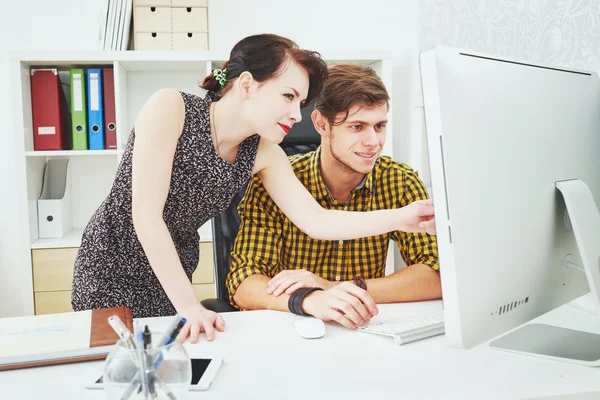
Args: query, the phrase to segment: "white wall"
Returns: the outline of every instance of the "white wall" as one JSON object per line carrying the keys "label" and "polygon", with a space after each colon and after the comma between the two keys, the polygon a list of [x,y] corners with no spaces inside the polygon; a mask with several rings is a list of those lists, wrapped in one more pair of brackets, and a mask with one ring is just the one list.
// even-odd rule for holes
{"label": "white wall", "polygon": [[362,0],[305,0],[301,1],[289,0],[211,0],[209,4],[209,40],[211,50],[222,50],[229,51],[236,42],[248,35],[267,32],[283,35],[297,42],[300,47],[316,50],[322,53],[341,51],[380,51],[388,53],[393,61],[393,93],[389,93],[393,101],[394,135],[394,154],[397,160],[408,162],[407,145],[409,125],[411,92],[414,88],[412,77],[418,42],[418,0],[373,0],[366,2]]}
{"label": "white wall", "polygon": [[12,129],[12,118],[9,89],[8,50],[92,49],[96,45],[98,34],[96,22],[99,18],[100,0],[22,0],[15,2],[0,0],[3,11],[0,16],[0,119],[3,123],[0,129],[0,211],[0,316],[22,315],[24,311],[19,300],[21,290],[12,272],[17,268],[31,268],[20,259],[20,254],[13,250],[19,247],[16,233],[20,228],[17,223],[14,211],[17,206],[14,190],[17,184],[13,175],[15,159],[14,150],[15,145]]}
{"label": "white wall", "polygon": [[[16,198],[13,191],[15,184],[14,179],[10,178],[8,172],[13,170],[13,155],[11,151],[14,147],[14,143],[9,123],[0,129],[0,173],[0,316],[20,313],[20,308],[12,312],[11,307],[11,298],[18,298],[18,288],[14,287],[10,277],[10,269],[15,260],[10,253],[9,249],[17,245],[16,240],[11,240],[14,236],[15,229],[17,229],[15,217],[11,210],[16,210]],[[9,84],[7,55],[5,50],[8,45],[7,25],[8,21],[7,14],[3,12],[0,16],[0,66],[0,89],[0,121],[10,122],[11,114],[7,109],[9,96],[8,92]]]}
{"label": "white wall", "polygon": [[428,48],[438,44],[449,45],[518,58],[527,61],[551,65],[576,67],[586,69],[598,69],[600,65],[600,0],[559,1],[523,0],[519,1],[489,0],[476,3],[464,1],[458,2],[449,2],[441,0],[421,0],[421,9],[423,21],[420,27],[420,48]]}
{"label": "white wall", "polygon": [[[419,49],[424,50],[440,45],[446,45],[518,59],[523,61],[547,65],[596,70],[600,69],[600,0],[559,1],[521,0],[450,1],[444,0],[420,0]],[[422,165],[423,172],[428,175],[428,161],[426,148],[422,148]]]}

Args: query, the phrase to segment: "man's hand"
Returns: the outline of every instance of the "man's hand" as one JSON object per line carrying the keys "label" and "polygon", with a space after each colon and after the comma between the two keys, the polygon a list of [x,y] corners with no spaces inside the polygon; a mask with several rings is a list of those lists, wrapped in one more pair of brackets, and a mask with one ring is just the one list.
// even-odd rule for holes
{"label": "man's hand", "polygon": [[377,315],[378,311],[377,306],[367,291],[364,290],[349,282],[344,282],[324,291],[315,291],[309,294],[304,300],[302,304],[303,311],[316,317],[324,321],[335,321],[349,329],[355,329],[359,326],[368,323],[373,316]]}
{"label": "man's hand", "polygon": [[279,273],[268,282],[267,293],[276,296],[278,296],[284,292],[287,294],[291,294],[299,288],[308,287],[318,287],[326,290],[336,285],[331,282],[316,275],[310,271],[301,269],[302,270],[285,270]]}

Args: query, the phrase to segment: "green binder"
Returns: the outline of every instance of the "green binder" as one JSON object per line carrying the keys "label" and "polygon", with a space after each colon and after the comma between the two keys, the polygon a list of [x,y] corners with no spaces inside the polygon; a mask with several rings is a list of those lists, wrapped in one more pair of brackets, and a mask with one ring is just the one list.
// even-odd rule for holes
{"label": "green binder", "polygon": [[71,110],[73,150],[88,150],[87,125],[87,112],[85,83],[84,79],[85,75],[83,69],[70,69],[71,91]]}

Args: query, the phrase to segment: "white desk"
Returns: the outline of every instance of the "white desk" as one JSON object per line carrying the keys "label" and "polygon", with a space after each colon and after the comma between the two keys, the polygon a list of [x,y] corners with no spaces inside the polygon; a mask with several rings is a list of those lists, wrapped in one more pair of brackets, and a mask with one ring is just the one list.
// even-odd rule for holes
{"label": "white desk", "polygon": [[[213,352],[224,352],[225,362],[209,392],[189,392],[189,399],[362,399],[524,399],[547,396],[600,391],[600,368],[592,368],[492,350],[485,344],[467,351],[447,347],[443,335],[403,346],[395,346],[392,339],[346,329],[331,323],[324,338],[314,340],[301,339],[294,331],[292,323],[296,315],[270,311],[223,313],[227,325],[225,333],[217,333],[215,341],[186,346],[191,356],[209,356]],[[103,391],[83,389],[82,384],[102,372],[103,361],[0,372],[0,399],[107,399]],[[570,327],[600,333],[600,322],[589,314],[564,306],[536,320],[549,323],[568,322]],[[405,304],[381,305],[377,319],[407,315],[440,309],[441,301]],[[151,327],[163,330],[169,318],[149,319]],[[564,397],[559,399],[600,399],[599,393]]]}

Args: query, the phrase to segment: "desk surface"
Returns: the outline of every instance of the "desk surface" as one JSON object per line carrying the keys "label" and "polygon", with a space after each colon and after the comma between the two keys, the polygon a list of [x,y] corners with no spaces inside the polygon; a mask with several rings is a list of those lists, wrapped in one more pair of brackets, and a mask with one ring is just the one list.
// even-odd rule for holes
{"label": "desk surface", "polygon": [[[223,354],[225,362],[208,392],[189,392],[189,399],[304,399],[308,398],[357,399],[373,398],[380,399],[526,399],[557,395],[600,391],[600,369],[524,356],[493,350],[486,344],[467,350],[448,348],[444,335],[401,346],[395,345],[392,339],[361,332],[351,331],[332,323],[328,323],[325,337],[314,340],[302,339],[295,333],[292,322],[297,317],[292,314],[272,311],[255,311],[222,314],[227,324],[225,333],[217,333],[215,341],[210,343],[203,341],[195,345],[185,344],[190,355],[198,357]],[[106,399],[104,391],[84,389],[82,385],[102,373],[103,361],[91,362],[0,372],[0,398],[71,399]],[[541,317],[537,321],[600,333],[600,319],[567,305]],[[380,305],[380,313],[375,319],[384,319],[442,309],[441,301]],[[170,318],[156,318],[147,320],[154,329],[164,329]],[[600,398],[600,394],[583,394],[563,398],[574,399]]]}

